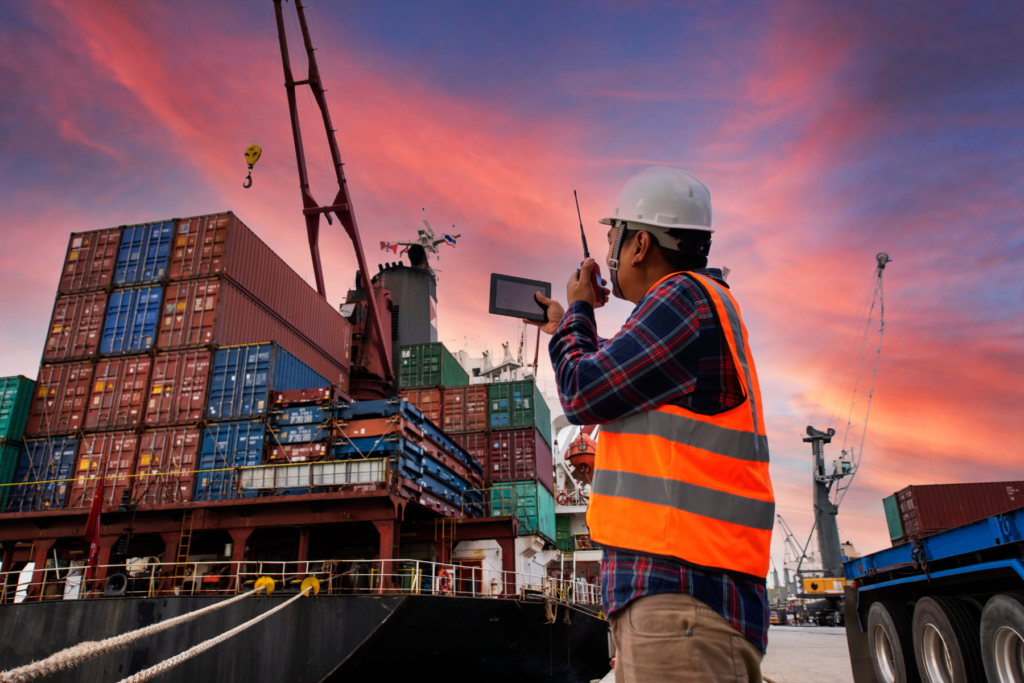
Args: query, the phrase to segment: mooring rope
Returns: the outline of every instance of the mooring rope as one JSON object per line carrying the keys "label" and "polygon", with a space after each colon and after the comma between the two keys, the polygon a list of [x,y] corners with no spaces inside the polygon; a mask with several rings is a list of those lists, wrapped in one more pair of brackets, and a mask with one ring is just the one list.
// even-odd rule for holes
{"label": "mooring rope", "polygon": [[196,611],[136,630],[100,641],[87,641],[61,651],[43,660],[4,672],[0,672],[0,683],[22,683],[70,669],[84,662],[101,655],[124,648],[136,641],[205,615],[264,590],[264,586]]}
{"label": "mooring rope", "polygon": [[142,683],[150,680],[168,671],[174,667],[232,637],[238,633],[263,620],[286,607],[293,602],[307,594],[314,586],[309,586],[297,595],[278,606],[222,634],[197,645],[154,666],[121,680],[119,683]]}

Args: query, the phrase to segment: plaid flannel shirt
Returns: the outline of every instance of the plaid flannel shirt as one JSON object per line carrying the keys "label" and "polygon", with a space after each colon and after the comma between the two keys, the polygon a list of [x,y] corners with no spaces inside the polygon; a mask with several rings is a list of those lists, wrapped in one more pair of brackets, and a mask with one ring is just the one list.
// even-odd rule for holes
{"label": "plaid flannel shirt", "polygon": [[[574,424],[603,424],[670,403],[698,412],[711,412],[737,405],[742,399],[739,378],[714,309],[705,292],[692,277],[674,274],[647,292],[614,339],[604,340],[598,338],[593,308],[585,302],[574,302],[568,309],[548,347],[556,374],[560,400],[568,421]],[[724,617],[762,651],[766,651],[769,614],[765,581],[748,580],[664,559],[606,548],[602,560],[602,597],[606,613],[610,615],[641,597],[662,593],[688,593]],[[702,269],[694,271],[726,286],[720,269]]]}

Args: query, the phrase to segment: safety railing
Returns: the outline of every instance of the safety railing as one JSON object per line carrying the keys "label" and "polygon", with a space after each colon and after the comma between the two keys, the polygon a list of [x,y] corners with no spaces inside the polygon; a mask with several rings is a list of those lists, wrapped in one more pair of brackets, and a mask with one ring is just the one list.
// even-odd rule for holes
{"label": "safety railing", "polygon": [[562,488],[557,490],[555,497],[556,506],[566,507],[575,506],[587,506],[589,503],[589,492],[581,489],[574,489]]}

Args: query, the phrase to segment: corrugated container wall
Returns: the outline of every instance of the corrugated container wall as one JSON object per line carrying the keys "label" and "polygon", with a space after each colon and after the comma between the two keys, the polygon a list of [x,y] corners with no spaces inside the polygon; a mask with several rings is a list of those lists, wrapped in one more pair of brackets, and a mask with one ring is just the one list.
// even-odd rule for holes
{"label": "corrugated container wall", "polygon": [[554,479],[552,453],[538,430],[534,429],[491,431],[491,448],[489,454],[489,465],[486,470],[485,477],[494,482],[518,481],[528,479],[540,479],[549,491],[554,492]]}
{"label": "corrugated container wall", "polygon": [[219,349],[214,356],[207,407],[207,419],[214,421],[236,420],[264,416],[269,408],[271,391],[281,391],[322,387],[330,383],[308,366],[276,344],[253,344]]}
{"label": "corrugated container wall", "polygon": [[489,454],[491,446],[490,434],[486,432],[473,432],[471,433],[455,434],[451,436],[455,441],[485,468],[484,476],[488,477],[487,469],[489,461]]}
{"label": "corrugated container wall", "polygon": [[447,387],[469,385],[469,378],[466,372],[441,342],[436,343],[408,345],[400,347],[399,378],[400,389],[407,389],[431,387]]}
{"label": "corrugated container wall", "polygon": [[552,444],[550,411],[541,393],[532,379],[518,381],[489,384],[489,405],[490,426],[492,430],[504,430],[537,427],[549,448]]}
{"label": "corrugated container wall", "polygon": [[58,290],[61,294],[102,289],[112,283],[121,232],[120,228],[107,229],[71,234]]}
{"label": "corrugated container wall", "polygon": [[101,360],[94,371],[92,390],[85,419],[85,430],[101,430],[130,429],[142,424],[146,403],[146,395],[153,360],[148,356],[132,356]]}
{"label": "corrugated container wall", "polygon": [[9,377],[0,378],[0,443],[11,441],[17,442],[22,439],[32,398],[35,382],[27,377],[20,375]]}
{"label": "corrugated container wall", "polygon": [[113,291],[109,297],[100,346],[100,354],[104,356],[143,353],[153,347],[160,317],[163,288],[159,286],[117,290]]}
{"label": "corrugated container wall", "polygon": [[156,282],[166,277],[174,225],[173,221],[168,221],[123,227],[114,271],[113,284],[117,287],[137,285]]}
{"label": "corrugated container wall", "polygon": [[554,499],[552,493],[540,482],[536,480],[517,482],[509,482],[494,485],[489,492],[491,516],[514,516],[519,520],[519,536],[539,535],[554,544],[557,538]]}
{"label": "corrugated container wall", "polygon": [[13,481],[26,485],[12,487],[7,512],[23,512],[35,510],[60,509],[64,507],[68,485],[66,480],[70,479],[78,446],[78,440],[70,437],[60,437],[52,439],[28,439],[23,443]]}
{"label": "corrugated container wall", "polygon": [[[12,442],[0,443],[0,484],[9,484],[13,482],[21,447],[20,443]],[[12,487],[8,486],[0,486],[0,512],[6,511]]]}
{"label": "corrugated container wall", "polygon": [[94,291],[58,297],[55,303],[43,356],[44,363],[85,359],[94,357],[98,354],[105,317],[108,294],[104,291]]}
{"label": "corrugated container wall", "polygon": [[42,366],[34,390],[34,395],[25,429],[25,435],[29,437],[44,437],[70,433],[81,429],[88,403],[95,364],[87,361]]}
{"label": "corrugated container wall", "polygon": [[146,393],[146,407],[145,422],[147,426],[170,425],[197,423],[204,418],[209,387],[212,353],[204,348],[156,354],[153,363],[153,369]]}
{"label": "corrugated container wall", "polygon": [[287,264],[233,214],[225,213],[178,220],[169,269],[171,279],[201,278],[222,275],[233,281],[294,328],[312,344],[348,369],[350,361],[351,329],[349,323]]}
{"label": "corrugated container wall", "polygon": [[86,435],[81,439],[69,495],[65,507],[70,508],[86,508],[91,506],[95,497],[100,477],[103,477],[103,507],[119,506],[124,492],[128,490],[131,484],[138,450],[139,436],[136,432],[106,432],[108,433]]}
{"label": "corrugated container wall", "polygon": [[[222,500],[236,498],[239,479],[235,468],[261,465],[265,438],[265,424],[257,421],[211,423],[203,432],[200,453],[192,500]],[[253,491],[242,495],[249,497],[255,496],[257,492]]]}
{"label": "corrugated container wall", "polygon": [[408,400],[411,403],[423,413],[425,417],[437,425],[442,425],[443,403],[441,390],[437,388],[431,388],[427,389],[411,389],[400,391],[400,398]]}
{"label": "corrugated container wall", "polygon": [[489,428],[488,412],[489,392],[487,385],[473,385],[445,388],[443,392],[443,423],[435,421],[451,434],[483,431]]}
{"label": "corrugated container wall", "polygon": [[896,493],[900,511],[900,520],[906,537],[921,537],[974,522],[987,517],[1004,513],[1024,506],[1024,481],[997,482],[910,486]]}
{"label": "corrugated container wall", "polygon": [[143,431],[140,439],[135,478],[131,491],[131,499],[134,504],[144,507],[183,503],[191,500],[201,438],[201,432],[198,428],[177,427]]}

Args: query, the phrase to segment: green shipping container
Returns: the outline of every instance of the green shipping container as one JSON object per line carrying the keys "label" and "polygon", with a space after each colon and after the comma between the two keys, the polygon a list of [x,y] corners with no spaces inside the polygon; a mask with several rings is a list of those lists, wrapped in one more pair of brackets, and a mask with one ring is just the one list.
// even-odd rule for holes
{"label": "green shipping container", "polygon": [[506,482],[492,486],[490,490],[491,516],[514,516],[519,520],[519,536],[539,535],[554,544],[557,536],[554,497],[537,479],[517,482]]}
{"label": "green shipping container", "polygon": [[469,378],[466,372],[441,342],[428,344],[409,345],[400,347],[399,386],[403,389],[464,386],[469,384]]}
{"label": "green shipping container", "polygon": [[549,448],[552,444],[550,409],[533,379],[509,382],[492,383],[489,388],[489,425],[492,430],[510,430],[536,427]]}
{"label": "green shipping container", "polygon": [[894,541],[903,537],[904,533],[900,518],[899,507],[896,498],[896,494],[883,499],[883,504],[891,540]]}
{"label": "green shipping container", "polygon": [[35,382],[26,376],[17,376],[0,378],[0,440],[9,441],[21,441],[23,435]]}
{"label": "green shipping container", "polygon": [[556,544],[559,550],[563,552],[574,552],[574,541],[571,529],[571,518],[567,515],[556,515]]}
{"label": "green shipping container", "polygon": [[[20,451],[20,444],[10,442],[0,445],[0,485],[13,483],[14,479],[14,475]],[[8,498],[13,487],[9,486],[0,486],[0,512],[6,511]],[[3,571],[7,571],[6,567]]]}

